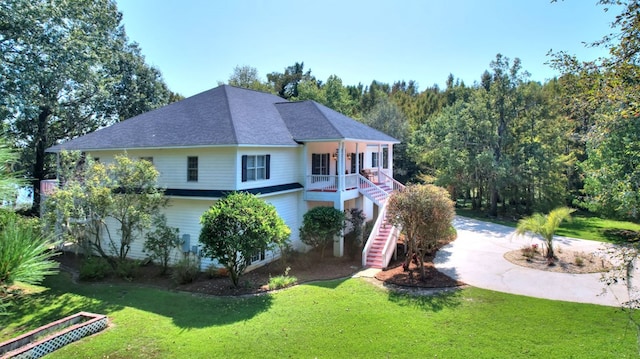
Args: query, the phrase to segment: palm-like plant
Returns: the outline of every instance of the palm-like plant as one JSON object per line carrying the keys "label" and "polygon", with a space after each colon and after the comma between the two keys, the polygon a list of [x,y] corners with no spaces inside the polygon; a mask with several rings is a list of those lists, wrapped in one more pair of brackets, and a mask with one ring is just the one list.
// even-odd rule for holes
{"label": "palm-like plant", "polygon": [[530,233],[541,236],[545,243],[547,249],[546,252],[546,258],[551,261],[553,260],[555,256],[553,248],[553,237],[555,232],[564,220],[571,221],[571,213],[576,210],[566,207],[561,207],[553,210],[547,215],[543,215],[538,213],[520,220],[517,225],[516,232],[518,235],[522,235],[526,233]]}
{"label": "palm-like plant", "polygon": [[3,218],[0,231],[0,291],[5,290],[16,281],[32,284],[37,284],[47,275],[56,274],[58,263],[50,259],[58,253],[49,249],[57,243],[51,241],[42,231],[36,221],[20,219],[14,214],[9,214],[7,219]]}

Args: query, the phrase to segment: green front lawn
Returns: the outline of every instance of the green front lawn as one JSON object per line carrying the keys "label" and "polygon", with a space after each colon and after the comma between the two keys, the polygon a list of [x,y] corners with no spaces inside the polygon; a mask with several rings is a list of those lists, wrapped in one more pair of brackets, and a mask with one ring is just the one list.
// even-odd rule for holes
{"label": "green front lawn", "polygon": [[303,357],[336,358],[425,357],[436,358],[538,358],[559,357],[621,358],[638,357],[636,333],[625,314],[617,308],[552,301],[512,295],[473,288],[435,297],[414,297],[381,290],[361,279],[336,280],[303,285],[268,295],[239,298],[216,298],[124,285],[98,284],[74,284],[64,273],[46,280],[45,289],[20,306],[16,315],[0,318],[0,341],[50,321],[81,310],[107,314],[112,324],[105,332],[70,345],[54,353],[50,358],[208,358],[212,357],[263,358]]}
{"label": "green front lawn", "polygon": [[[556,232],[556,235],[612,243],[621,243],[625,241],[614,234],[615,230],[627,230],[640,232],[640,224],[626,221],[621,221],[605,219],[583,212],[576,212],[572,214],[572,222],[563,222],[560,227]],[[492,218],[487,216],[485,212],[472,211],[468,208],[457,208],[456,211],[458,215],[462,216],[499,224],[515,228],[518,221],[504,218]]]}

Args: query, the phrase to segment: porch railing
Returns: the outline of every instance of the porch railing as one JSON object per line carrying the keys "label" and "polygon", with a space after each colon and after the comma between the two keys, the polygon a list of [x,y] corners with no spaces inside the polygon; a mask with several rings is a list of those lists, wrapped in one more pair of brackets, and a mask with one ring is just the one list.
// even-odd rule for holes
{"label": "porch railing", "polygon": [[308,175],[306,181],[306,186],[307,190],[312,191],[322,191],[333,192],[337,191],[338,187],[338,176],[334,175]]}
{"label": "porch railing", "polygon": [[[339,190],[340,186],[339,187],[340,176],[332,175],[308,175],[306,178],[306,187],[308,191],[331,192],[335,192]],[[358,186],[358,179],[359,175],[355,174],[348,174],[344,176],[344,185],[343,189],[346,190],[356,189]]]}
{"label": "porch railing", "polygon": [[346,175],[345,176],[345,188],[346,190],[355,189],[358,187],[358,179],[359,175],[357,174],[348,174]]}
{"label": "porch railing", "polygon": [[57,189],[58,185],[58,180],[41,180],[40,183],[40,193],[43,195],[49,195],[51,194]]}

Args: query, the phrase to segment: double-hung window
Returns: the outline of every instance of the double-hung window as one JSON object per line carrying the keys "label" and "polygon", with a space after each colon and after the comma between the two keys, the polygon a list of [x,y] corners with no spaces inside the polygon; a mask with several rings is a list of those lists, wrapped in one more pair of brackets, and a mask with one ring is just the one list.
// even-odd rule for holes
{"label": "double-hung window", "polygon": [[198,180],[198,157],[194,156],[191,156],[187,158],[187,181],[192,182],[197,182]]}
{"label": "double-hung window", "polygon": [[351,157],[351,173],[360,173],[360,172],[364,167],[364,153],[359,153],[357,154],[358,158],[358,167],[359,167],[356,171],[356,154],[352,152]]}
{"label": "double-hung window", "polygon": [[250,259],[249,264],[265,260],[266,256],[264,249],[253,254]]}
{"label": "double-hung window", "polygon": [[379,153],[377,152],[373,152],[372,155],[372,165],[370,165],[374,168],[378,167],[379,159]]}
{"label": "double-hung window", "polygon": [[329,175],[329,153],[318,154],[314,153],[312,155],[312,175]]}
{"label": "double-hung window", "polygon": [[270,155],[242,155],[242,182],[251,181],[263,180],[270,179]]}

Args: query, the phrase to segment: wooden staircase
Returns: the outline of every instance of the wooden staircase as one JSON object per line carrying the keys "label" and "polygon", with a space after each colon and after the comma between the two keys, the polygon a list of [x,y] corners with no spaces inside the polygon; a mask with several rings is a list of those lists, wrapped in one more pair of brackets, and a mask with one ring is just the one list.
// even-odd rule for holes
{"label": "wooden staircase", "polygon": [[390,224],[385,215],[385,217],[378,231],[378,232],[374,238],[369,238],[369,241],[372,241],[369,250],[366,255],[365,267],[376,268],[382,268],[386,267],[388,263],[384,263],[383,251],[389,236],[393,228],[394,227]]}
{"label": "wooden staircase", "polygon": [[363,252],[363,266],[373,268],[383,268],[387,266],[395,247],[399,230],[388,221],[386,214],[386,204],[387,200],[396,187],[403,188],[405,187],[394,180],[393,187],[385,183],[373,183],[361,177],[359,188],[361,193],[366,197],[373,201],[380,209],[379,214]]}

